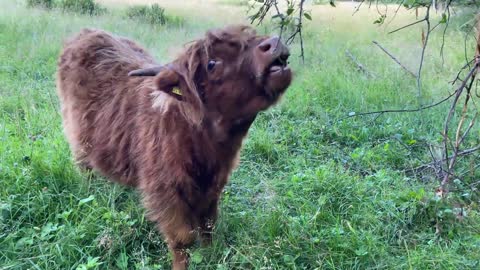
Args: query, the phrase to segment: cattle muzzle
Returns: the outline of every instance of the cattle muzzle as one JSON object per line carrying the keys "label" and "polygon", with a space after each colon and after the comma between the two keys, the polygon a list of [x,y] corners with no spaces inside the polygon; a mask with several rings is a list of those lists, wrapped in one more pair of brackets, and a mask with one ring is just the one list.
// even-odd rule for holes
{"label": "cattle muzzle", "polygon": [[259,44],[257,48],[259,52],[258,55],[261,59],[263,58],[265,66],[263,71],[266,73],[275,73],[280,72],[286,69],[289,69],[287,61],[290,55],[288,48],[282,43],[279,37],[273,37],[266,40]]}
{"label": "cattle muzzle", "polygon": [[275,36],[264,40],[255,49],[254,55],[256,64],[255,66],[257,74],[257,78],[261,79],[267,92],[271,94],[282,92],[291,84],[292,74],[287,62],[290,55],[289,50],[282,42],[279,37]]}

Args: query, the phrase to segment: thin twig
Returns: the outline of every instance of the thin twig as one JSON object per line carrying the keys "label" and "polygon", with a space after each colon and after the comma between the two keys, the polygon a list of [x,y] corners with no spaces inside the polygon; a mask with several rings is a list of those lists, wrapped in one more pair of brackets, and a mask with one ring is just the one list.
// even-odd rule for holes
{"label": "thin twig", "polygon": [[470,35],[470,34],[474,27],[472,27],[468,30],[469,31],[465,33],[464,46],[463,45],[464,49],[464,53],[465,61],[468,62],[468,55],[467,48],[468,48],[467,44],[468,38]]}
{"label": "thin twig", "polygon": [[250,24],[253,24],[256,20],[257,22],[257,26],[263,23],[265,17],[272,6],[273,2],[271,1],[277,1],[275,0],[266,0],[253,16],[250,17]]}
{"label": "thin twig", "polygon": [[442,58],[442,66],[444,63],[444,52],[445,40],[446,32],[449,26],[450,20],[450,16],[451,16],[450,12],[450,8],[451,2],[454,0],[448,0],[447,4],[445,8],[445,9],[447,12],[446,22],[444,23],[446,23],[442,36],[442,43],[440,51],[440,54]]}
{"label": "thin twig", "polygon": [[457,74],[457,75],[453,81],[451,83],[452,85],[456,83],[459,79],[460,81],[460,76],[463,70],[467,68],[471,66],[469,65],[475,61],[475,59],[473,59],[470,61],[461,68]]}
{"label": "thin twig", "polygon": [[340,121],[349,118],[360,116],[370,115],[374,114],[395,113],[412,112],[416,112],[428,109],[439,105],[443,103],[448,100],[456,94],[458,90],[456,91],[445,98],[435,103],[422,107],[415,109],[395,109],[376,111],[360,113],[356,113],[340,119],[337,121]]}
{"label": "thin twig", "polygon": [[346,50],[345,52],[346,54],[358,68],[360,70],[365,74],[368,76],[375,78],[375,75],[366,69],[363,64],[358,61],[355,56],[352,55],[349,50]]}
{"label": "thin twig", "polygon": [[461,138],[460,136],[459,144],[463,143],[463,142],[468,134],[469,134],[470,131],[474,125],[477,117],[478,117],[478,112],[476,113],[475,114],[470,122],[469,126],[467,128],[464,132],[462,136]]}
{"label": "thin twig", "polygon": [[[287,25],[285,22],[289,19],[290,13],[284,14],[280,12],[278,0],[266,0],[261,2],[261,6],[255,10],[255,13],[251,16],[249,16],[250,22],[252,24],[261,25],[264,21],[266,17],[272,9],[275,9],[275,16],[280,17],[280,26],[279,43]],[[298,3],[298,11],[299,9],[298,17],[292,16],[294,22],[295,30],[285,41],[286,44],[289,45],[294,42],[294,41],[298,35],[300,39],[300,46],[301,52],[300,56],[304,64],[305,58],[304,42],[303,37],[303,24],[304,8],[305,0],[301,0]],[[296,1],[287,1],[288,4],[288,8],[293,8],[293,5],[295,5]],[[251,4],[250,10],[255,8],[255,4]]]}
{"label": "thin twig", "polygon": [[421,74],[423,66],[425,53],[428,43],[430,34],[432,30],[431,29],[429,17],[430,15],[430,5],[428,5],[426,15],[424,19],[426,21],[427,25],[427,34],[423,45],[420,62],[418,71],[417,76],[417,93],[419,102],[419,106],[423,105],[422,104],[421,78]]}
{"label": "thin twig", "polygon": [[394,61],[408,73],[414,77],[415,78],[418,76],[415,74],[407,68],[389,52],[376,41],[371,41],[376,45],[383,51]]}
{"label": "thin twig", "polygon": [[299,22],[297,27],[299,28],[300,45],[301,49],[301,56],[302,62],[303,64],[305,60],[304,57],[304,47],[302,34],[302,30],[303,24],[302,26],[303,12],[303,7],[305,0],[301,0],[299,4],[300,8],[299,17]]}
{"label": "thin twig", "polygon": [[402,0],[399,4],[398,2],[398,5],[394,13],[394,14],[391,19],[391,20],[386,24],[389,25],[394,21],[397,16],[400,9],[403,5],[405,1],[406,0]]}
{"label": "thin twig", "polygon": [[356,14],[359,10],[363,4],[365,0],[361,0],[361,1],[358,6],[354,11],[352,15],[352,16]]}
{"label": "thin twig", "polygon": [[280,25],[279,42],[280,42],[284,29],[285,26],[284,21],[285,23],[285,17],[280,11],[278,7],[278,2],[279,1],[275,0],[273,6],[274,4],[275,9],[277,14],[275,15],[279,16],[281,20]]}
{"label": "thin twig", "polygon": [[415,25],[424,21],[426,20],[424,19],[420,20],[419,20],[410,24],[404,26],[392,31],[388,32],[388,34],[391,34],[399,31],[409,27]]}
{"label": "thin twig", "polygon": [[[470,129],[471,128],[467,128],[466,135],[465,133],[462,137],[460,134],[467,115],[468,107],[468,103],[470,99],[470,93],[469,89],[467,89],[467,93],[465,98],[464,105],[462,109],[461,117],[458,126],[457,124],[457,129],[455,135],[455,148],[459,148],[460,144],[464,141],[463,140]],[[475,116],[474,118],[470,124],[472,125],[474,120],[475,120]]]}
{"label": "thin twig", "polygon": [[[444,158],[440,160],[436,160],[436,159],[432,157],[432,158],[434,161],[427,164],[424,164],[417,167],[406,170],[407,171],[417,171],[422,170],[429,167],[433,167],[436,168],[440,162],[443,162],[447,160],[448,159]],[[480,146],[478,146],[476,147],[461,151],[457,153],[457,157],[464,156],[471,154],[480,150]],[[448,158],[450,161],[453,157],[454,156],[449,156]]]}
{"label": "thin twig", "polygon": [[302,63],[304,63],[304,49],[302,33],[303,23],[302,21],[304,12],[303,7],[305,0],[301,0],[299,3],[299,12],[298,23],[296,24],[296,28],[293,34],[288,38],[287,37],[286,44],[288,45],[292,43],[295,39],[295,38],[298,34],[300,38],[301,54],[300,56],[302,60]]}

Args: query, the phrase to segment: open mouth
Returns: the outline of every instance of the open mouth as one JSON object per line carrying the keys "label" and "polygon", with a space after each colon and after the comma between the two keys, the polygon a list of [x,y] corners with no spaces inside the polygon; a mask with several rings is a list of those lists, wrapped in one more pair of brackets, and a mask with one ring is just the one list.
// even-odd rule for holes
{"label": "open mouth", "polygon": [[268,71],[270,74],[275,73],[284,72],[282,71],[287,70],[289,69],[287,60],[288,60],[289,55],[288,54],[285,54],[281,55],[275,59],[273,61],[268,67]]}
{"label": "open mouth", "polygon": [[274,100],[286,90],[290,84],[292,79],[292,72],[288,64],[288,59],[289,55],[287,51],[287,53],[283,53],[274,58],[265,70],[264,74],[265,76],[263,81],[264,85],[264,90],[267,95]]}

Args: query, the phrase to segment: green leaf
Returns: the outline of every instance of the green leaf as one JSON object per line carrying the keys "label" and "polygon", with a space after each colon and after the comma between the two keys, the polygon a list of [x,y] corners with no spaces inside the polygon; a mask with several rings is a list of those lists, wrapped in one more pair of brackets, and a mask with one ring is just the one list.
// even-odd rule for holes
{"label": "green leaf", "polygon": [[42,239],[49,235],[52,231],[53,232],[57,231],[58,227],[58,225],[53,223],[49,222],[42,228],[41,235],[40,235]]}
{"label": "green leaf", "polygon": [[368,254],[368,251],[364,248],[360,248],[355,250],[355,254],[358,256],[364,256]]}
{"label": "green leaf", "polygon": [[382,24],[384,23],[386,16],[384,13],[383,15],[381,15],[378,19],[373,22],[375,24],[383,25]]}
{"label": "green leaf", "polygon": [[445,209],[444,208],[443,212],[448,214],[452,214],[453,212],[453,210],[451,209],[447,209],[449,208]]}
{"label": "green leaf", "polygon": [[390,147],[390,144],[388,143],[387,142],[384,146],[384,151],[388,151]]}
{"label": "green leaf", "polygon": [[87,266],[87,267],[92,268],[97,266],[101,264],[97,261],[101,258],[99,257],[94,257],[96,258],[88,257]]}
{"label": "green leaf", "polygon": [[329,2],[332,7],[336,7],[334,0],[330,0],[330,2]]}
{"label": "green leaf", "polygon": [[312,19],[311,15],[308,13],[304,13],[305,18],[311,21]]}
{"label": "green leaf", "polygon": [[124,270],[128,269],[128,257],[125,252],[121,252],[119,256],[116,261],[116,266],[121,269]]}
{"label": "green leaf", "polygon": [[294,260],[294,258],[290,255],[283,255],[283,261],[287,263],[295,261]]}
{"label": "green leaf", "polygon": [[438,23],[443,23],[443,24],[447,23],[447,14],[446,13],[442,13],[442,18],[440,22]]}
{"label": "green leaf", "polygon": [[89,202],[94,200],[95,199],[94,195],[90,195],[89,197],[82,199],[79,201],[79,205],[82,205]]}
{"label": "green leaf", "polygon": [[56,217],[58,218],[67,220],[70,215],[73,211],[74,210],[67,210],[69,211],[65,211],[60,214],[57,214]]}
{"label": "green leaf", "polygon": [[96,258],[88,257],[88,260],[86,264],[81,264],[75,269],[78,270],[86,270],[93,269],[97,267],[103,263],[97,261],[101,258],[99,257],[94,257]]}
{"label": "green leaf", "polygon": [[288,8],[286,13],[287,15],[288,16],[292,14],[294,10],[294,8]]}
{"label": "green leaf", "polygon": [[23,248],[25,246],[29,246],[33,244],[33,238],[31,237],[24,237],[20,239],[16,242],[15,247],[19,249]]}
{"label": "green leaf", "polygon": [[194,264],[198,264],[202,262],[203,260],[203,255],[198,251],[196,251],[191,254],[191,259]]}
{"label": "green leaf", "polygon": [[286,26],[288,26],[291,22],[291,20],[290,19],[286,19],[282,21],[281,24],[281,25]]}

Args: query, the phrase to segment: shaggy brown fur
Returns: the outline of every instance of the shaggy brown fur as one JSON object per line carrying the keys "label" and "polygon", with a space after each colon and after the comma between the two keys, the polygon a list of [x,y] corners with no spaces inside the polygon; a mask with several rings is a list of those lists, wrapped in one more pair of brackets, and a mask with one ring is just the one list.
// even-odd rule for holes
{"label": "shaggy brown fur", "polygon": [[141,192],[150,219],[156,222],[159,229],[164,235],[174,255],[173,269],[186,269],[188,258],[184,250],[201,234],[208,241],[217,213],[217,206],[221,192],[236,162],[242,141],[259,111],[264,110],[276,102],[290,84],[292,75],[285,62],[289,52],[278,39],[258,36],[252,29],[244,26],[233,26],[207,32],[205,37],[191,43],[175,61],[157,70],[151,77],[136,77],[127,75],[130,71],[156,66],[155,61],[147,52],[134,42],[127,39],[113,36],[101,30],[86,29],[66,43],[58,64],[57,86],[60,99],[65,133],[75,157],[80,164],[98,171],[114,181],[138,188]]}

